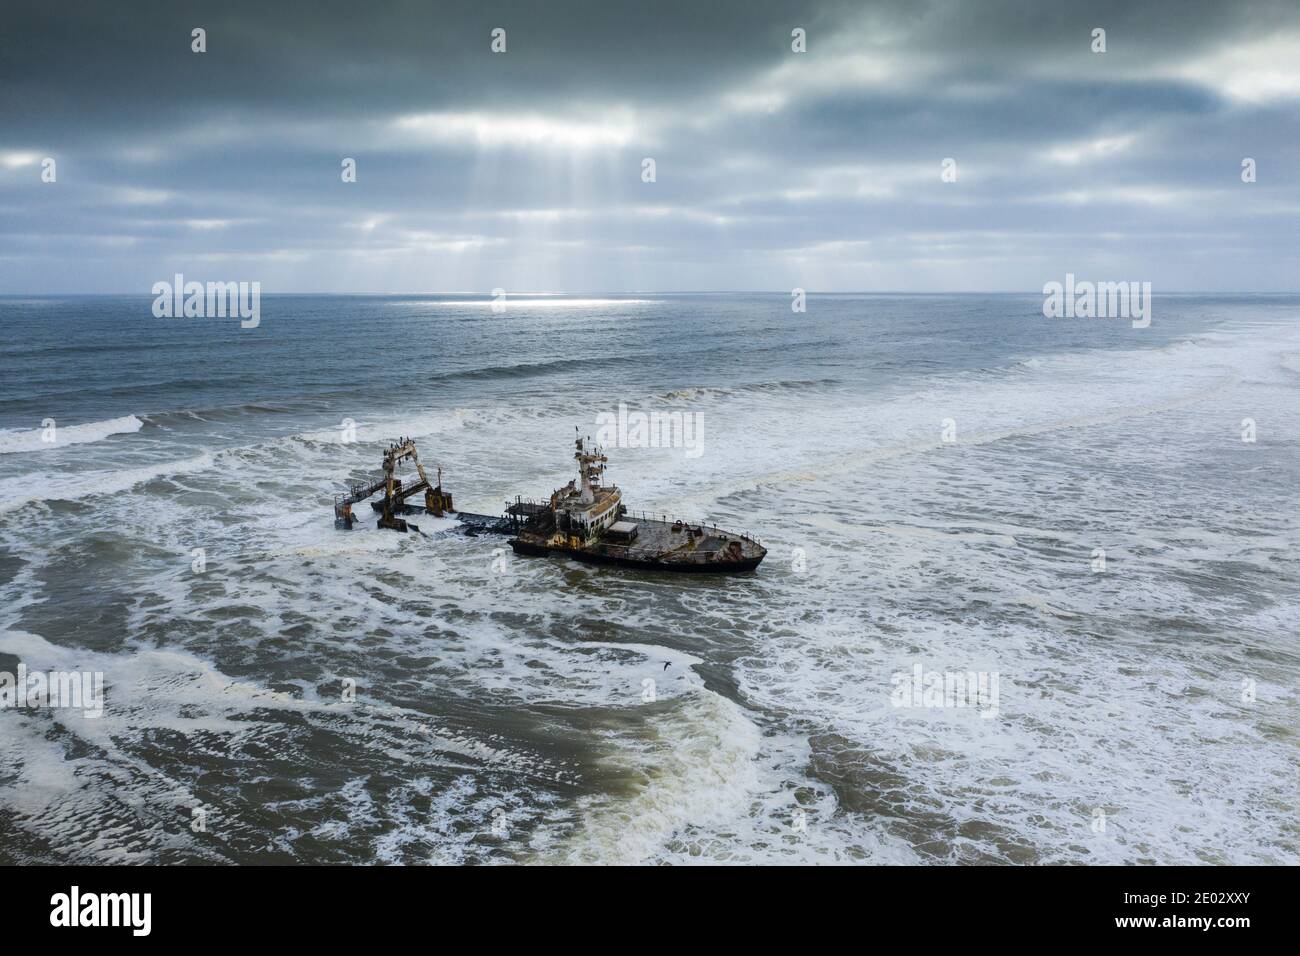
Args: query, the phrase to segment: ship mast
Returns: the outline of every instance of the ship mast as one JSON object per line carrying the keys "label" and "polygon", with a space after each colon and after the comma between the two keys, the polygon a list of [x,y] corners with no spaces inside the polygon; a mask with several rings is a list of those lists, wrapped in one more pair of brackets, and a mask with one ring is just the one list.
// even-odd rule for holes
{"label": "ship mast", "polygon": [[607,459],[598,446],[593,446],[592,452],[587,452],[584,447],[584,439],[579,435],[575,440],[576,451],[574,457],[578,464],[580,480],[580,501],[585,504],[591,504],[595,499],[595,489],[599,487]]}

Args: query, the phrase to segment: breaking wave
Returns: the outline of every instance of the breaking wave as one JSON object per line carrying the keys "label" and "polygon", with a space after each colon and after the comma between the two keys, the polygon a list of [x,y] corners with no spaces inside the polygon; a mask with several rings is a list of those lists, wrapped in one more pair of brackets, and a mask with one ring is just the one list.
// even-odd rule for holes
{"label": "breaking wave", "polygon": [[154,480],[205,470],[214,466],[214,455],[206,452],[188,459],[124,469],[84,471],[65,475],[23,475],[0,480],[0,513],[16,511],[29,505],[42,502],[65,501],[69,502],[127,491],[140,484]]}
{"label": "breaking wave", "polygon": [[114,435],[135,433],[143,427],[144,422],[134,414],[112,419],[75,425],[55,425],[50,429],[18,430],[0,431],[0,454],[10,454],[46,451],[73,445],[94,443]]}

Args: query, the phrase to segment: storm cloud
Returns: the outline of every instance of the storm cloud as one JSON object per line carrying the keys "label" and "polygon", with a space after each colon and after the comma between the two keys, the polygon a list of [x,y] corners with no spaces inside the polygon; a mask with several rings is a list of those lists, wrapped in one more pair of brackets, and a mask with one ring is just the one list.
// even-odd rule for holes
{"label": "storm cloud", "polygon": [[[1034,290],[1068,272],[1090,278],[1151,281],[1157,291],[1296,291],[1300,191],[1300,3],[823,2],[560,3],[9,3],[0,42],[0,293],[102,291],[147,294],[152,283],[182,271],[188,279],[259,280],[264,291],[432,291],[911,290]],[[193,28],[206,30],[207,52],[191,52]],[[506,30],[506,53],[491,52],[492,29]],[[342,159],[356,159],[357,182],[342,182]],[[791,51],[793,29],[806,30],[807,52]],[[56,160],[56,182],[42,182],[45,158]],[[1106,52],[1093,52],[1095,28],[1105,29]],[[1256,182],[1242,182],[1244,159],[1254,160]],[[644,159],[655,160],[655,182],[642,181]],[[955,161],[956,181],[941,178],[945,158]]]}

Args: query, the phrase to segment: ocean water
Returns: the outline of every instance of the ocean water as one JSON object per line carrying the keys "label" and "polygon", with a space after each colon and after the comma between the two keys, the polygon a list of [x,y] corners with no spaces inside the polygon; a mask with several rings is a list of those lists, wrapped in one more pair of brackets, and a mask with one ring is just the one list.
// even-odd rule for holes
{"label": "ocean water", "polygon": [[[800,315],[783,295],[519,296],[498,315],[483,296],[264,296],[256,330],[229,319],[154,319],[148,297],[0,298],[0,670],[98,670],[107,685],[103,717],[66,709],[0,709],[0,859],[5,862],[602,863],[1300,863],[1300,296],[1157,297],[1149,329],[1114,320],[1042,318],[1040,296],[813,295]],[[331,496],[376,471],[385,441],[410,434],[463,509],[494,514],[514,494],[542,496],[571,478],[572,438],[622,403],[631,410],[691,413],[702,429],[698,455],[681,448],[609,448],[609,472],[630,505],[756,532],[771,553],[755,575],[708,579],[512,557],[501,538],[459,536],[449,521],[420,516],[421,535],[332,527]],[[897,707],[896,686],[916,669],[996,678],[997,707]]]}

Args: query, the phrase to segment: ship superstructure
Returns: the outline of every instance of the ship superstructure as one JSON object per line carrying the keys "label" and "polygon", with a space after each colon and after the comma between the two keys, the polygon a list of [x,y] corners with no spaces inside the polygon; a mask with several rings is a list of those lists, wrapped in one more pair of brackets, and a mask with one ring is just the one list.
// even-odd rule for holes
{"label": "ship superstructure", "polygon": [[711,525],[629,512],[622,502],[622,491],[616,486],[602,484],[607,458],[599,446],[588,447],[580,436],[574,441],[579,477],[553,493],[547,503],[517,501],[506,510],[518,530],[509,542],[515,552],[524,555],[564,555],[580,561],[679,571],[716,572],[755,570],[767,552],[751,535],[729,532]]}
{"label": "ship superstructure", "polygon": [[557,534],[566,537],[575,547],[597,540],[617,522],[621,514],[621,491],[615,486],[602,486],[602,481],[608,459],[597,445],[587,451],[580,436],[576,441],[574,458],[578,464],[578,478],[551,495],[550,508],[553,513]]}

